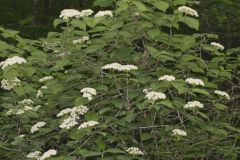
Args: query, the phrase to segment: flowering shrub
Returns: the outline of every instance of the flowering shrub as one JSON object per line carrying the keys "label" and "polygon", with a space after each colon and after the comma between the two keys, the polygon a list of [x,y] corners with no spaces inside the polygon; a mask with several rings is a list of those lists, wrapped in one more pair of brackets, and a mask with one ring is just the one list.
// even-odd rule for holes
{"label": "flowering shrub", "polygon": [[62,32],[49,32],[47,39],[35,40],[22,39],[16,32],[1,29],[1,36],[6,42],[0,40],[0,49],[2,53],[1,72],[2,83],[1,104],[1,139],[0,154],[2,159],[49,159],[53,160],[108,159],[120,160],[173,159],[236,159],[240,148],[236,146],[240,130],[235,125],[237,121],[231,115],[236,112],[230,107],[231,97],[224,89],[223,84],[232,78],[232,72],[227,65],[227,55],[223,52],[224,47],[211,42],[216,36],[209,34],[181,34],[182,27],[187,26],[194,31],[198,29],[198,12],[188,7],[192,2],[178,0],[168,1],[118,0],[112,5],[110,0],[96,0],[95,4],[113,9],[95,13],[90,9],[82,11],[67,9],[62,11],[59,19],[54,20],[54,26]]}

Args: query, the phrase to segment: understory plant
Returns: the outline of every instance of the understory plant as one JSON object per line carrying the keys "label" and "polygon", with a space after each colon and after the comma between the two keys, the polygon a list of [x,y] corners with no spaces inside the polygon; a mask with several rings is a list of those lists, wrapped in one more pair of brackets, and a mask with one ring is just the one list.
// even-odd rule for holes
{"label": "understory plant", "polygon": [[21,38],[17,32],[0,28],[1,74],[1,118],[0,125],[1,129],[0,158],[8,160],[34,159],[41,160],[47,159],[54,160],[145,160],[169,159],[173,160],[188,159],[237,159],[239,155],[239,129],[238,120],[239,111],[232,98],[234,92],[230,92],[228,84],[236,73],[236,65],[229,66],[232,61],[235,65],[239,60],[230,61],[229,56],[236,56],[234,51],[226,54],[223,46],[217,42],[217,35],[197,33],[199,24],[197,11],[191,8],[197,7],[198,2],[183,0],[96,0],[93,6],[101,11],[89,9],[80,11],[73,9],[64,9],[53,23],[56,31],[48,33],[48,37],[38,40],[30,40]]}

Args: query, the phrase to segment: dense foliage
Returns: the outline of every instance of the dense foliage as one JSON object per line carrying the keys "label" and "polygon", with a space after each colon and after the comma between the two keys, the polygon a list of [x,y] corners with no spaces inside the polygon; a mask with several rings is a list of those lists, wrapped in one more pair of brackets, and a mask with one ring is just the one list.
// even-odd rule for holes
{"label": "dense foliage", "polygon": [[240,114],[238,106],[239,78],[239,49],[224,50],[223,46],[216,42],[218,35],[197,33],[199,26],[198,13],[193,9],[198,3],[185,0],[116,0],[96,0],[93,5],[101,10],[111,9],[107,11],[91,14],[91,10],[87,10],[84,16],[75,10],[61,12],[61,18],[54,20],[55,32],[49,32],[47,37],[39,40],[32,40],[21,38],[16,31],[0,28],[1,74],[1,118],[0,125],[1,129],[0,158],[8,160],[27,159],[30,153],[38,154],[41,160],[52,154],[51,160],[73,160],[87,159],[115,160],[200,159],[239,159],[239,120]]}

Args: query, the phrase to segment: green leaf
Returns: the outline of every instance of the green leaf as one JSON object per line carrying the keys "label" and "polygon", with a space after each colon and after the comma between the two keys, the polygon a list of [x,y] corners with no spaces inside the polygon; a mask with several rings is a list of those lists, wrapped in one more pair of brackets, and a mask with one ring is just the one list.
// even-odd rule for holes
{"label": "green leaf", "polygon": [[68,65],[69,63],[70,65],[70,60],[68,59],[63,59],[59,61],[57,61],[55,65],[52,69],[56,71],[64,69],[64,66]]}
{"label": "green leaf", "polygon": [[161,104],[166,106],[172,109],[174,108],[171,102],[167,100],[164,100],[159,102],[156,104]]}
{"label": "green leaf", "polygon": [[220,110],[225,110],[229,108],[226,106],[226,105],[218,103],[217,103],[213,105],[215,106],[215,107]]}
{"label": "green leaf", "polygon": [[198,57],[192,55],[186,54],[182,56],[180,60],[184,62],[192,61],[193,60],[198,59]]}
{"label": "green leaf", "polygon": [[87,53],[93,53],[98,51],[102,49],[104,46],[103,44],[95,44],[97,45],[93,45],[88,47],[84,50],[86,54]]}
{"label": "green leaf", "polygon": [[111,5],[114,1],[115,0],[95,0],[93,4],[94,6],[107,7]]}
{"label": "green leaf", "polygon": [[140,137],[142,141],[148,140],[152,138],[153,137],[152,134],[148,133],[141,133]]}
{"label": "green leaf", "polygon": [[84,97],[79,97],[75,99],[75,104],[76,106],[83,105],[88,103],[88,99]]}
{"label": "green leaf", "polygon": [[78,19],[73,19],[71,22],[72,26],[77,27],[83,30],[84,31],[86,31],[86,27],[87,27],[85,23],[82,21]]}
{"label": "green leaf", "polygon": [[116,154],[119,153],[123,153],[124,155],[125,152],[119,149],[115,148],[110,148],[112,149],[108,149],[103,152],[106,153],[112,153]]}
{"label": "green leaf", "polygon": [[104,154],[101,152],[90,151],[82,155],[85,157],[89,157],[100,156]]}
{"label": "green leaf", "polygon": [[98,115],[95,113],[87,112],[89,113],[85,114],[85,119],[88,121],[98,121]]}
{"label": "green leaf", "polygon": [[144,12],[144,11],[148,11],[148,9],[145,4],[139,1],[133,1],[133,4],[137,7],[139,11]]}
{"label": "green leaf", "polygon": [[160,10],[164,12],[167,12],[165,11],[169,8],[169,4],[166,2],[162,1],[158,1],[154,3],[154,6]]}
{"label": "green leaf", "polygon": [[206,90],[202,89],[195,88],[191,90],[194,91],[192,92],[203,94],[204,95],[209,96],[209,94]]}
{"label": "green leaf", "polygon": [[199,20],[191,17],[184,17],[181,21],[188,25],[189,27],[194,29],[197,30],[199,29]]}
{"label": "green leaf", "polygon": [[124,116],[124,120],[130,123],[135,119],[137,115],[134,113],[128,113],[128,114],[125,118]]}
{"label": "green leaf", "polygon": [[55,19],[53,23],[54,28],[55,28],[62,23],[66,22],[62,19]]}
{"label": "green leaf", "polygon": [[88,26],[91,28],[93,28],[97,25],[98,21],[96,20],[94,19],[96,18],[88,17],[83,17],[83,20],[87,25]]}

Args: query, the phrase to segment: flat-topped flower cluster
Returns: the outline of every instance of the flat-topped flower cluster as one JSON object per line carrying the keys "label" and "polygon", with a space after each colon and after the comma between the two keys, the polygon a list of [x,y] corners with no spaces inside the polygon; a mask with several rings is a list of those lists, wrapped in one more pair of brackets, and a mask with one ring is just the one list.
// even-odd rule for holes
{"label": "flat-topped flower cluster", "polygon": [[[86,10],[79,11],[75,9],[65,9],[63,10],[62,10],[60,15],[59,17],[64,19],[77,18],[85,17],[90,16],[94,13],[94,11],[90,9],[86,9]],[[95,18],[99,17],[110,16],[108,17],[113,17],[113,15],[112,11],[108,10],[104,11],[100,11],[94,15]]]}
{"label": "flat-topped flower cluster", "polygon": [[108,64],[102,67],[103,70],[112,70],[123,71],[127,71],[136,70],[139,68],[137,66],[129,64],[125,65],[124,65],[117,63],[110,63],[112,64]]}

